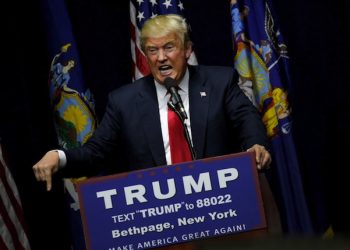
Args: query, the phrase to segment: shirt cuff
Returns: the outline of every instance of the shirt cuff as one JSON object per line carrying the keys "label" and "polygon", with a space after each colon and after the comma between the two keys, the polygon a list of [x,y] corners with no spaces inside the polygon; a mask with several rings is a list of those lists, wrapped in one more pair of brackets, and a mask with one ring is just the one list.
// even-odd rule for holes
{"label": "shirt cuff", "polygon": [[60,150],[57,150],[59,157],[59,164],[58,168],[60,169],[65,167],[67,162],[67,159],[65,154],[64,151]]}

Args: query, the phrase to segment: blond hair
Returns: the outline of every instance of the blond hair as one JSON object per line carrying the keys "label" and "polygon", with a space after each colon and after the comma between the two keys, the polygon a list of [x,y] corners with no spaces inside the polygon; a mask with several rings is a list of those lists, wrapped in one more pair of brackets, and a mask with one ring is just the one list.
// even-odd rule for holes
{"label": "blond hair", "polygon": [[148,19],[144,24],[141,31],[141,47],[144,52],[145,48],[145,44],[147,39],[151,37],[152,38],[157,38],[165,36],[171,33],[175,33],[177,37],[181,40],[183,46],[187,45],[191,42],[189,37],[188,30],[188,26],[183,17],[179,15],[173,14],[169,14],[165,15],[159,15],[153,18]]}

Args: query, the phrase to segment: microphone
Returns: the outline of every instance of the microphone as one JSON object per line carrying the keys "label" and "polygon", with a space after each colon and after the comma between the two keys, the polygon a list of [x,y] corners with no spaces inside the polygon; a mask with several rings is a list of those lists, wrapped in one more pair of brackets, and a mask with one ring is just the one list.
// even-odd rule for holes
{"label": "microphone", "polygon": [[187,119],[188,118],[185,110],[183,104],[181,97],[178,93],[178,88],[176,83],[175,80],[170,77],[166,77],[164,81],[164,84],[167,89],[171,94],[171,97],[168,104],[169,104],[169,106],[176,109],[176,111],[178,111],[183,120]]}

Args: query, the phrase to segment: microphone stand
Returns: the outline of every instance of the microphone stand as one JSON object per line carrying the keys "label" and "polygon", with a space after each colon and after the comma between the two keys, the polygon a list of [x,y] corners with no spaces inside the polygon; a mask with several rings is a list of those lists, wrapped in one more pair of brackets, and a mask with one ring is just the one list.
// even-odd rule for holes
{"label": "microphone stand", "polygon": [[[185,119],[187,119],[187,116],[182,115],[176,107],[171,100],[169,101],[168,102],[168,106],[177,114],[181,121],[183,125],[185,132],[186,139],[190,148],[190,150],[192,157],[193,160],[196,160],[196,154],[193,143],[190,137],[188,129],[185,123]],[[185,112],[184,110],[183,112]]]}

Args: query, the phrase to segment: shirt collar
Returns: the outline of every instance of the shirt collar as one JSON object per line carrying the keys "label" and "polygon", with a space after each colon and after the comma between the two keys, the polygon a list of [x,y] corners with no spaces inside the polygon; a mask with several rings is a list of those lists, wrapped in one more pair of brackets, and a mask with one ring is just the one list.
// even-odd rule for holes
{"label": "shirt collar", "polygon": [[[179,90],[186,94],[188,94],[189,78],[189,71],[187,67],[186,70],[185,74],[180,82],[179,86],[178,84]],[[161,94],[159,95],[163,97],[164,97],[167,95],[167,91],[166,87],[158,82],[159,81],[154,80],[157,93]]]}

